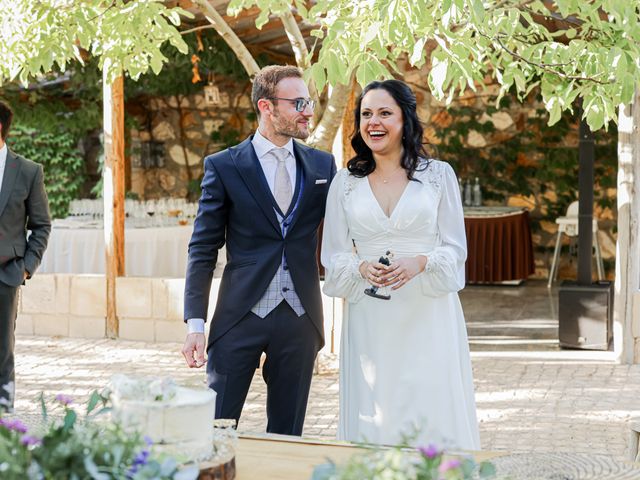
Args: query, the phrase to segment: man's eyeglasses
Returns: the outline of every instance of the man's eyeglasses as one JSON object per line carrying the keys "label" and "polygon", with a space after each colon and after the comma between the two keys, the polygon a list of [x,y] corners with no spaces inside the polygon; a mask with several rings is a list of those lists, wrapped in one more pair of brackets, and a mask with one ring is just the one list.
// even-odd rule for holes
{"label": "man's eyeglasses", "polygon": [[271,97],[267,97],[267,99],[272,100],[281,100],[293,102],[295,103],[295,110],[298,112],[303,112],[308,106],[312,111],[315,107],[316,102],[314,100],[301,98],[289,99],[291,98]]}

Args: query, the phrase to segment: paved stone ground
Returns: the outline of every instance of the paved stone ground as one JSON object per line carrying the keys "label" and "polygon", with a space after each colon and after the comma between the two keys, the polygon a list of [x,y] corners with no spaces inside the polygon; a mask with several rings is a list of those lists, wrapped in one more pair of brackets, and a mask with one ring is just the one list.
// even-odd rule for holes
{"label": "paved stone ground", "polygon": [[[627,458],[628,420],[634,416],[640,416],[640,366],[616,365],[611,352],[565,351],[557,347],[557,296],[554,290],[550,294],[543,282],[530,282],[524,287],[467,287],[462,294],[471,344],[482,449],[538,452],[563,451],[608,453],[619,459]],[[179,352],[180,344],[153,344],[137,342],[18,336],[17,341],[17,391],[16,414],[34,424],[39,411],[38,394],[43,391],[47,397],[62,392],[83,401],[93,389],[106,385],[112,374],[169,375],[185,385],[204,385],[204,371],[187,369]],[[331,439],[335,436],[338,411],[338,383],[337,358],[325,355],[320,362],[320,373],[314,376],[304,435]],[[243,431],[265,431],[264,409],[266,392],[261,376],[256,372],[239,429]]]}

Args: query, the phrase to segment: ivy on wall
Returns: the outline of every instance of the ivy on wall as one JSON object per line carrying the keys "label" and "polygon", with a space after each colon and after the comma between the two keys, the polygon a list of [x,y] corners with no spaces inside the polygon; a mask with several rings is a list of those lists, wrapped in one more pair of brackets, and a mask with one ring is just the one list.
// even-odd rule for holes
{"label": "ivy on wall", "polygon": [[70,201],[77,197],[84,180],[84,160],[77,146],[77,140],[72,133],[64,131],[56,133],[41,131],[22,125],[17,125],[12,128],[9,144],[14,151],[27,158],[43,165],[45,182],[51,214],[54,218],[61,218],[67,215]]}
{"label": "ivy on wall", "polygon": [[84,66],[78,65],[64,74],[59,72],[51,75],[26,90],[14,84],[7,85],[0,92],[0,98],[8,102],[14,111],[14,120],[7,143],[17,153],[44,166],[45,189],[48,195],[51,213],[55,219],[67,216],[70,201],[78,197],[86,178],[86,174],[83,141],[90,133],[100,129],[102,120],[101,97],[101,76],[94,61],[88,61]]}

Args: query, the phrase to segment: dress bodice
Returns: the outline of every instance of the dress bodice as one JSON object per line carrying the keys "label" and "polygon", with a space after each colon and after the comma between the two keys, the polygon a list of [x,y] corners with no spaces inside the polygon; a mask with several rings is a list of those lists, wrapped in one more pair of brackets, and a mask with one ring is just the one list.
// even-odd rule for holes
{"label": "dress bodice", "polygon": [[376,257],[388,250],[398,257],[430,252],[440,242],[438,226],[438,206],[442,189],[442,171],[444,164],[436,160],[424,165],[426,169],[416,172],[414,180],[409,181],[390,216],[386,215],[375,197],[367,177],[359,178],[344,175],[340,178],[345,184],[342,200],[349,231],[359,253],[363,258]]}
{"label": "dress bodice", "polygon": [[424,295],[441,295],[456,291],[464,287],[464,264],[466,257],[466,240],[462,207],[457,180],[452,168],[444,162],[436,160],[424,161],[414,175],[415,180],[409,182],[390,216],[386,216],[374,195],[367,178],[356,178],[345,169],[337,173],[330,187],[325,215],[322,249],[322,262],[326,269],[324,290],[326,294],[346,298],[354,303],[361,298],[363,289],[367,284],[358,271],[362,260],[376,260],[388,251],[396,258],[420,255],[426,255],[427,261],[425,271],[415,279],[422,284]]}

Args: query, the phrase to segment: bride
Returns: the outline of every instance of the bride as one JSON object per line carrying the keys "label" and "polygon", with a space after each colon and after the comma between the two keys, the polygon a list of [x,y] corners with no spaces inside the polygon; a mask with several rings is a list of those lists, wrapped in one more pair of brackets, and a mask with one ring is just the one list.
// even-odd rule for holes
{"label": "bride", "polygon": [[[443,447],[478,450],[480,446],[475,407],[472,372],[464,318],[457,292],[465,286],[464,265],[466,257],[466,242],[462,207],[456,175],[447,163],[427,158],[422,145],[423,130],[417,117],[415,96],[407,85],[397,79],[371,83],[364,88],[355,110],[356,130],[351,142],[356,154],[333,180],[327,201],[322,246],[322,262],[326,269],[324,292],[328,295],[345,298],[347,303],[340,354],[340,417],[338,435],[339,439],[386,444],[403,443],[406,434],[416,433],[409,441],[416,445],[434,442]],[[364,290],[372,285],[392,297],[386,300],[365,295]],[[389,251],[390,265],[384,265],[378,260]]]}

